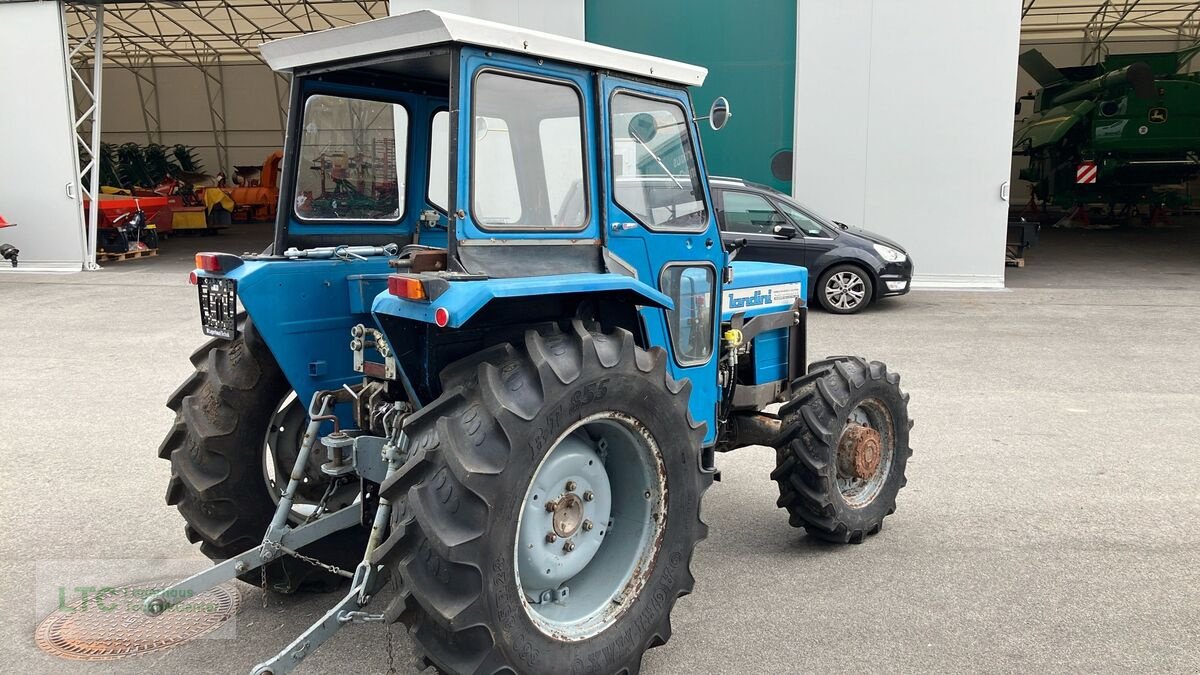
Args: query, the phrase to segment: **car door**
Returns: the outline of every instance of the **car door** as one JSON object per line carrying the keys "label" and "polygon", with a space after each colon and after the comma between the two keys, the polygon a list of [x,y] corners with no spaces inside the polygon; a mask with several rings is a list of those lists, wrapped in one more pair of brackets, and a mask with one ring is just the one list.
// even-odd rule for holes
{"label": "car door", "polygon": [[739,259],[781,263],[799,266],[804,265],[804,241],[802,237],[788,237],[775,234],[774,226],[790,224],[788,220],[766,197],[750,191],[724,188],[717,192],[718,216],[724,242],[744,238],[748,243],[739,255]]}
{"label": "car door", "polygon": [[776,199],[775,204],[779,209],[798,230],[798,238],[803,238],[804,246],[803,265],[809,269],[810,276],[814,281],[824,270],[817,267],[824,267],[823,256],[837,246],[836,234],[820,222],[818,218],[802,209],[788,202]]}

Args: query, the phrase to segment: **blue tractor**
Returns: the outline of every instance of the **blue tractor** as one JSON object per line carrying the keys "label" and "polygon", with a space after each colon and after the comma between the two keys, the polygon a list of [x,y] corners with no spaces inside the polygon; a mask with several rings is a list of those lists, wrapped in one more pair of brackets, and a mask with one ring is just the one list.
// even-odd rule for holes
{"label": "blue tractor", "polygon": [[[260,255],[199,254],[195,273],[203,331],[214,338],[192,356],[196,371],[168,400],[177,417],[159,452],[173,467],[166,500],[186,518],[185,534],[218,564],[146,600],[146,612],[161,615],[177,601],[236,577],[279,593],[350,585],[330,611],[255,673],[286,673],[342,625],[403,621],[426,664],[455,673],[637,673],[645,650],[667,641],[675,599],[693,590],[690,558],[708,529],[699,516],[702,495],[718,475],[714,454],[752,444],[777,450],[778,505],[812,537],[853,544],[879,531],[903,484],[911,425],[897,376],[880,363],[849,356],[805,363],[806,269],[784,265],[733,262],[739,242],[723,248],[710,197],[688,86],[702,84],[703,68],[430,10],[267,43],[261,49],[272,67],[293,77],[275,243]],[[718,98],[707,121],[715,130],[729,118],[729,104]]]}

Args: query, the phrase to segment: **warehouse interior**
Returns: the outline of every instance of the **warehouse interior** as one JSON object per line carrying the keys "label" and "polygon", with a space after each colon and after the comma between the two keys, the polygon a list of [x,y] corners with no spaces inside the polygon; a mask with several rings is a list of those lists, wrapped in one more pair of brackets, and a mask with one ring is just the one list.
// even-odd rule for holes
{"label": "warehouse interior", "polygon": [[[1170,155],[1154,158],[1179,165],[1180,170],[1162,178],[1153,190],[1129,206],[1122,197],[1113,196],[1114,206],[1097,197],[1082,218],[1067,199],[1057,204],[1031,203],[1032,182],[1020,178],[1030,159],[1018,153],[1013,158],[1010,220],[1023,219],[1040,224],[1037,243],[1029,248],[1022,268],[1008,267],[1007,282],[1010,286],[1054,287],[1066,284],[1105,286],[1113,283],[1111,271],[1118,269],[1173,286],[1195,272],[1195,261],[1200,258],[1200,179],[1200,140],[1194,130],[1200,129],[1200,108],[1195,97],[1200,88],[1195,48],[1200,42],[1200,4],[1158,1],[1086,2],[1075,0],[1023,0],[1021,53],[1035,49],[1058,68],[1087,67],[1135,54],[1182,54],[1177,71],[1190,91],[1172,106],[1168,101],[1159,103],[1182,128]],[[1041,88],[1037,80],[1025,68],[1018,68],[1016,121],[1030,118],[1034,105],[1027,97]],[[1140,130],[1157,133],[1155,119]],[[1009,241],[1020,239],[1014,230]]]}

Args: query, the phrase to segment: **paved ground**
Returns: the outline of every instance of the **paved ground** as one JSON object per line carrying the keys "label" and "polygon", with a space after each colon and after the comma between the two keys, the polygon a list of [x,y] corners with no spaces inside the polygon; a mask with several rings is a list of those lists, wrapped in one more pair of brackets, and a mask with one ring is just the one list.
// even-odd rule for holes
{"label": "paved ground", "polygon": [[[790,528],[775,504],[771,451],[755,447],[718,459],[725,478],[704,501],[711,534],[694,561],[698,591],[680,602],[674,614],[675,638],[646,657],[647,673],[1052,671],[1093,672],[1200,672],[1200,444],[1195,440],[1200,421],[1200,248],[1194,235],[1154,249],[1128,233],[1052,233],[1028,256],[1028,268],[1009,271],[1013,291],[986,293],[918,292],[855,317],[812,316],[813,354],[860,353],[885,361],[902,375],[916,421],[909,484],[882,534],[859,546],[827,547]],[[68,277],[0,278],[0,385],[6,393],[0,414],[0,593],[0,669],[26,672],[242,672],[283,645],[335,598],[273,598],[263,610],[259,590],[245,585],[235,639],[202,640],[156,655],[100,664],[64,662],[39,653],[31,635],[44,610],[33,601],[64,582],[61,560],[109,571],[108,584],[142,580],[162,574],[156,558],[198,568],[205,563],[181,534],[182,519],[162,502],[169,469],[154,453],[172,418],[161,403],[189,371],[186,355],[200,342],[193,289],[184,283],[188,242],[155,263]],[[383,628],[346,629],[304,664],[304,672],[380,672],[386,669]],[[402,667],[412,658],[408,638],[396,630],[394,651]]]}

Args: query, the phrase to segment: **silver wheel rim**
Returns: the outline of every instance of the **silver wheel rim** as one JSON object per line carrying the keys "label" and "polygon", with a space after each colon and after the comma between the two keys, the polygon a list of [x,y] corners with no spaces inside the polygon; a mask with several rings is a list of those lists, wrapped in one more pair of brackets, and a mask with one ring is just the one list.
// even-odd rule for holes
{"label": "silver wheel rim", "polygon": [[[289,391],[276,407],[264,437],[262,448],[262,460],[263,476],[269,496],[274,504],[278,504],[290,478],[290,472],[308,423],[307,413],[294,391]],[[309,485],[327,486],[328,481],[321,480],[314,482],[307,474],[294,502],[288,518],[294,524],[314,520],[329,510],[335,510],[348,503],[347,498],[354,499],[350,494],[358,495],[357,483],[348,483],[338,488],[325,500],[326,506],[322,509],[321,502],[325,494],[324,486],[319,492],[319,498],[307,497],[303,494],[310,491]],[[312,450],[308,475],[315,469],[319,475],[319,463],[324,460],[324,448],[318,443]]]}
{"label": "silver wheel rim", "polygon": [[565,431],[542,459],[525,494],[517,520],[514,557],[517,587],[523,609],[539,631],[559,641],[585,640],[609,628],[635,600],[649,576],[665,529],[667,490],[664,465],[657,444],[641,421],[623,413],[611,411],[587,417]]}
{"label": "silver wheel rim", "polygon": [[[880,493],[890,477],[895,450],[895,440],[894,425],[890,412],[884,403],[874,397],[863,401],[849,413],[838,444],[839,453],[836,471],[836,484],[843,501],[852,508],[861,508],[871,504]],[[851,432],[854,426],[864,426],[879,434],[879,450],[878,463],[871,475],[864,477],[855,476],[841,450],[847,434]]]}
{"label": "silver wheel rim", "polygon": [[866,297],[866,284],[859,274],[848,271],[842,271],[830,276],[825,285],[824,291],[827,301],[834,307],[844,310],[854,309],[862,304]]}

